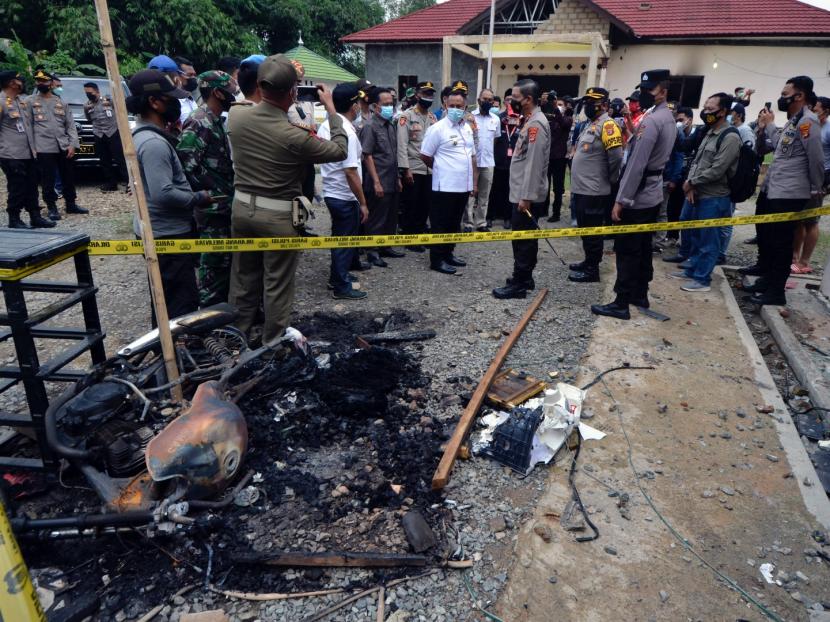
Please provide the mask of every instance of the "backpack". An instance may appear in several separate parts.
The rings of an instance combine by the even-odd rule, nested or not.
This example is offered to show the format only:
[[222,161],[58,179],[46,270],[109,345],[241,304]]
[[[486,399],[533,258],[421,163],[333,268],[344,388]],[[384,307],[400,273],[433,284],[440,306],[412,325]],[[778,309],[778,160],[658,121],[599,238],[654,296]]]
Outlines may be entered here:
[[[737,168],[734,175],[728,178],[728,184],[730,191],[730,200],[736,204],[747,200],[755,194],[760,173],[761,159],[756,153],[754,149],[741,141]],[[734,133],[740,137],[738,130],[734,126],[725,130],[717,140],[716,149],[720,149],[722,142],[728,133]]]

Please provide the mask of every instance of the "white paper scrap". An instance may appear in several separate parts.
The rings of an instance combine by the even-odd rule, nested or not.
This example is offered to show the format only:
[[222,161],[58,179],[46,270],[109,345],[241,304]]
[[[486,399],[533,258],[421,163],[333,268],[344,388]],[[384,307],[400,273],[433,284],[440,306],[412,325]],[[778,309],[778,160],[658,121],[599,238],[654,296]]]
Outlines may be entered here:
[[599,440],[603,439],[607,435],[601,431],[586,424],[579,422],[579,432],[583,440]]
[[774,583],[773,574],[775,570],[775,566],[770,563],[763,563],[759,568],[762,575],[768,584]]

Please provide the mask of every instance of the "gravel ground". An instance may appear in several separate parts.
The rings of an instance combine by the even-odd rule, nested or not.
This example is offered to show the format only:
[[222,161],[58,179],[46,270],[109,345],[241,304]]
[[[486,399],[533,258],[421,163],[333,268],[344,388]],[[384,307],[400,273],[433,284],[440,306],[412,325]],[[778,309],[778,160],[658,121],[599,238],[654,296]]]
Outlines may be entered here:
[[[513,327],[531,300],[498,301],[489,294],[493,287],[502,285],[513,265],[508,243],[459,246],[456,252],[470,263],[460,276],[445,276],[428,270],[427,256],[408,252],[406,258],[389,260],[390,269],[375,268],[360,274],[361,287],[370,294],[361,302],[334,301],[326,288],[329,258],[327,252],[304,252],[299,268],[296,310],[299,319],[319,311],[338,314],[361,311],[383,315],[400,308],[424,319],[422,324],[436,328],[438,337],[423,344],[421,365],[425,373],[433,378],[428,402],[449,431],[463,408],[459,393],[471,391],[497,351],[500,339]],[[532,513],[534,502],[545,482],[544,468],[523,479],[492,462],[479,458],[458,463],[442,500],[454,518],[447,528],[458,535],[453,539],[477,564],[466,576],[482,604],[494,601],[507,577],[517,526]],[[543,242],[536,277],[537,288],[547,287],[552,291],[508,359],[507,365],[546,379],[550,371],[558,371],[563,381],[573,378],[591,332],[592,319],[587,305],[600,299],[602,285],[577,285],[566,282],[567,271]],[[149,328],[149,298],[141,257],[97,257],[92,259],[102,323],[107,333],[106,347],[109,353]],[[441,573],[396,586],[386,596],[387,609],[399,621],[412,614],[411,620],[480,620],[458,570]],[[340,600],[342,595],[298,601],[231,604],[216,594],[194,592],[170,602],[158,619],[176,621],[182,612],[223,607],[236,619],[299,620]],[[87,232],[92,239],[121,239],[131,237],[132,198],[122,193],[101,194],[93,183],[79,187],[79,204],[90,209],[90,216],[71,216],[59,222],[59,229]],[[376,601],[373,596],[353,603],[335,617],[340,620],[365,620],[375,613]],[[372,582],[372,573],[339,570],[326,573],[326,586]],[[581,250],[576,240],[555,241],[558,251],[567,262],[581,260]],[[0,397],[0,408],[25,409],[22,393],[14,389]],[[314,229],[322,234],[330,231],[326,209],[318,209]],[[51,268],[46,276],[59,279],[71,276],[70,263]],[[0,360],[15,360],[9,344],[0,344]],[[30,297],[33,307],[44,302],[42,294]],[[77,325],[77,317],[66,317],[60,324]],[[6,198],[0,190],[0,203]]]

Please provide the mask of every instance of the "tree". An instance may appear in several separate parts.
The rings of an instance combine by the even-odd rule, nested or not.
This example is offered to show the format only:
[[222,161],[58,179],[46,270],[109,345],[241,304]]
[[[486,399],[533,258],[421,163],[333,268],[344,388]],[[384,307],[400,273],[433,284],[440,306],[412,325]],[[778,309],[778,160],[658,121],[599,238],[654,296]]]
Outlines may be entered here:
[[387,20],[391,20],[428,7],[432,6],[436,4],[436,0],[384,0],[385,15]]

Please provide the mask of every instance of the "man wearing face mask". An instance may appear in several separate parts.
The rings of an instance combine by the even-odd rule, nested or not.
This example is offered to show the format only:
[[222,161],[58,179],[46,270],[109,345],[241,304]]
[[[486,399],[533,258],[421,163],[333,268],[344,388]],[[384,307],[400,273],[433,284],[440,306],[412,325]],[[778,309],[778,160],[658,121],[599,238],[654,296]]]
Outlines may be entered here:
[[[84,105],[84,112],[87,119],[92,125],[95,142],[96,152],[100,159],[101,166],[105,177],[105,184],[100,188],[104,193],[118,190],[117,181],[127,183],[128,175],[112,99],[108,96],[101,96],[98,85],[94,82],[84,83],[84,90],[88,100]],[[113,170],[113,159],[118,171],[117,177]]]
[[[314,102],[310,101],[296,101],[294,105],[289,109],[288,114],[289,121],[296,126],[311,132],[316,132],[317,127],[314,117]],[[309,201],[313,201],[315,197],[315,185],[316,171],[313,163],[309,163],[306,169],[306,173],[303,182],[303,194]],[[305,74],[305,69],[301,62],[295,60],[291,60],[294,66],[298,76],[298,87],[302,85]]]
[[478,142],[476,146],[477,162],[477,184],[478,192],[475,197],[470,197],[463,219],[463,230],[468,231],[476,230],[480,232],[488,232],[487,215],[495,165],[494,150],[495,141],[501,133],[501,127],[500,118],[493,113],[493,92],[489,89],[482,89],[478,101],[479,107],[471,113],[478,135]]
[[[729,180],[736,172],[742,142],[737,131],[727,124],[726,119],[732,104],[732,97],[724,93],[717,93],[706,100],[700,115],[701,119],[709,130],[702,142],[690,168],[688,178],[682,187],[687,200],[684,209],[688,211],[690,220],[700,220],[729,217],[731,213]],[[711,274],[717,262],[721,249],[721,228],[710,227],[693,230],[691,238],[691,252],[683,270],[671,274],[670,277],[687,280],[680,288],[688,292],[710,292]]]
[[[779,111],[786,113],[788,120],[782,129],[774,125],[774,114],[765,108],[760,112],[758,119],[756,148],[761,156],[774,149],[774,158],[767,173],[756,203],[756,215],[799,211],[820,200],[822,194],[824,166],[818,117],[807,106],[813,94],[813,80],[806,76],[797,76],[788,80],[781,92],[777,105]],[[778,223],[758,224],[756,228],[758,240],[758,264],[741,272],[747,274],[757,274],[760,278],[745,290],[752,292],[751,302],[760,305],[786,305],[785,288],[792,260],[795,221]]]
[[[193,220],[194,210],[213,201],[208,190],[193,192],[175,150],[176,139],[164,129],[169,123],[178,121],[180,113],[180,100],[186,93],[176,86],[169,77],[157,70],[149,69],[136,73],[129,82],[130,95],[127,99],[127,111],[137,115],[136,126],[132,133],[152,227],[156,239],[188,239],[194,236]],[[189,254],[160,254],[158,261],[169,314],[171,318],[199,309],[199,299],[195,271],[196,256]],[[134,218],[134,232],[139,238],[142,225],[136,214]],[[151,322],[156,326],[156,319],[153,313]]]
[[[426,232],[429,214],[432,177],[431,171],[420,158],[420,151],[426,131],[437,121],[431,110],[434,102],[435,88],[431,80],[417,84],[415,96],[415,104],[404,111],[399,118],[397,132],[397,159],[403,186],[401,197],[402,209],[401,231],[405,234],[421,234]],[[416,245],[407,248],[415,252],[424,252],[424,247]]]
[[[38,206],[36,153],[32,125],[31,107],[22,96],[24,85],[22,76],[15,70],[0,72],[0,155],[0,165],[6,177],[7,185],[7,201],[8,227],[16,229],[49,228],[56,226],[52,220],[42,217]],[[21,213],[25,210],[29,215],[31,226],[21,220]]]
[[[460,233],[462,219],[469,197],[477,194],[476,153],[473,131],[465,119],[466,99],[466,90],[455,90],[447,98],[445,116],[427,131],[421,149],[420,157],[428,167],[433,169],[430,217],[431,233]],[[430,269],[443,274],[456,274],[456,267],[464,267],[467,263],[454,255],[454,244],[441,244],[430,247]]]
[[550,201],[550,192],[552,189],[554,197],[547,222],[559,222],[561,218],[561,210],[564,193],[564,185],[568,162],[568,140],[573,123],[574,115],[566,115],[564,101],[556,98],[556,92],[554,91],[549,94],[551,105],[546,109],[542,107],[550,126],[551,136],[551,143],[548,172],[548,179],[549,187],[545,202],[546,212]]
[[[232,211],[233,235],[241,237],[297,237],[299,233],[293,218],[294,206],[306,200],[301,194],[303,176],[308,163],[340,162],[346,158],[348,141],[341,118],[336,112],[330,91],[323,85],[317,85],[320,101],[328,113],[330,140],[326,141],[290,123],[287,114],[297,95],[297,74],[294,65],[283,55],[268,56],[259,66],[257,78],[262,102],[253,106],[235,106],[229,114],[228,131],[234,156],[235,190]],[[269,251],[265,252],[234,253],[231,276],[230,302],[240,311],[236,326],[249,335],[264,299],[265,315],[261,341],[267,343],[281,336],[288,325],[293,308],[296,270],[300,254],[295,251]]]
[[[526,120],[516,144],[510,166],[510,188],[509,197],[512,208],[511,226],[514,231],[538,229],[538,219],[545,213],[544,200],[548,190],[547,177],[551,139],[550,126],[539,106],[541,94],[539,84],[528,78],[515,83],[512,91],[511,104],[515,112],[520,112]],[[492,290],[493,296],[500,299],[525,298],[528,290],[534,289],[533,271],[537,262],[538,240],[513,240],[512,245],[514,264],[512,277],[508,278],[505,286]]]
[[[197,77],[202,103],[188,118],[184,123],[177,147],[177,151],[187,179],[194,190],[207,190],[217,197],[216,202],[198,207],[194,212],[198,236],[207,239],[225,239],[231,236],[231,204],[234,190],[233,183],[233,171],[229,141],[222,116],[222,112],[228,112],[235,101],[236,82],[227,73],[216,70],[202,73]],[[205,253],[200,255],[197,276],[200,306],[204,307],[228,301],[230,279],[231,255],[223,253]]]
[[[576,212],[578,227],[602,226],[611,201],[611,187],[618,181],[622,159],[622,135],[619,127],[608,114],[609,99],[607,90],[597,87],[591,87],[583,98],[583,109],[588,121],[578,139],[572,162],[571,187],[572,197],[572,209]],[[599,282],[599,267],[603,253],[603,236],[589,236],[581,238],[586,260],[576,264],[571,264],[570,269],[574,271],[568,278],[571,282]]]
[[[373,90],[371,103],[375,104],[375,113],[364,127],[360,136],[366,172],[363,182],[370,216],[365,224],[366,235],[393,235],[397,232],[398,204],[402,185],[399,177],[397,155],[397,129],[393,123],[394,113],[393,96],[389,89],[380,88]],[[401,258],[405,254],[392,248],[385,248],[378,250],[373,250],[367,253],[367,259],[373,265],[379,267],[389,267],[382,257],[393,258]]]
[[[629,143],[629,155],[612,212],[612,221],[621,224],[639,224],[656,222],[663,198],[662,175],[677,138],[677,130],[674,117],[666,103],[670,77],[669,70],[650,70],[641,75],[639,102],[643,109],[654,108],[650,113],[641,118],[636,133]],[[617,275],[615,286],[616,299],[608,305],[591,305],[592,313],[626,320],[630,319],[629,304],[648,308],[648,284],[653,279],[651,232],[620,234],[615,240]]]
[[197,108],[200,103],[199,97],[200,97],[197,74],[193,62],[186,58],[178,56],[174,59],[180,73],[180,83],[183,89],[188,92],[187,97],[181,99],[182,112],[180,117],[180,121],[183,125],[187,119]]
[[71,111],[62,100],[51,92],[52,76],[42,70],[38,70],[35,74],[37,93],[29,97],[34,130],[34,144],[36,152],[43,198],[47,206],[49,216],[52,221],[61,219],[57,206],[57,195],[55,191],[55,173],[58,172],[63,183],[66,214],[87,214],[89,211],[77,205],[74,178],[74,167],[72,159],[80,145],[74,119]]

